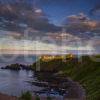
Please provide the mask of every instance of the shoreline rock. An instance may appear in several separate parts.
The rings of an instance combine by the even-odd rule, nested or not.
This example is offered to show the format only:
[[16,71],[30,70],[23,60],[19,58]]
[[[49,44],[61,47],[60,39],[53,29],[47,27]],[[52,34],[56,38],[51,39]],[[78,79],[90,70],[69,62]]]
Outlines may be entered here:
[[22,69],[23,70],[34,70],[29,66],[31,65],[26,65],[15,63],[17,64],[14,64],[8,65],[4,67],[1,67],[1,69],[5,69],[16,70],[17,71]]

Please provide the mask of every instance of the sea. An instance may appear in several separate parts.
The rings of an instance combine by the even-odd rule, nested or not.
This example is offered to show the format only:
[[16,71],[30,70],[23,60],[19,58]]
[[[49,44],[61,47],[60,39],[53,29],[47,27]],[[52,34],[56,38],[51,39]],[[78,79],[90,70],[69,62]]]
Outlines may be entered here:
[[[37,90],[41,89],[40,88],[33,85],[28,82],[29,81],[35,81],[34,73],[33,71],[29,71],[23,70],[17,71],[2,69],[0,69],[0,93],[1,93],[13,96],[19,96],[24,92],[28,91],[32,93],[33,91]],[[37,58],[37,56],[33,55],[0,55],[0,67],[4,67],[8,65],[17,63],[22,64],[29,65],[35,62]]]

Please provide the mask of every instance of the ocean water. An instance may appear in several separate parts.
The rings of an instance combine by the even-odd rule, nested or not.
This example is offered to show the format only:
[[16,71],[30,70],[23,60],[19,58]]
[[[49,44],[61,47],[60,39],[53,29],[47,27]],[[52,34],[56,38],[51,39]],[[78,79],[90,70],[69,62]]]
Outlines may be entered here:
[[[29,71],[23,70],[17,71],[2,69],[0,69],[0,93],[2,93],[15,96],[20,96],[22,92],[29,91],[31,92],[39,89],[40,88],[33,85],[26,81],[33,81],[35,80],[34,73],[33,71]],[[36,59],[37,56],[33,55],[0,55],[0,67],[3,67],[7,65],[17,63],[24,64],[28,65],[31,64],[36,61],[37,57]]]
[[[0,69],[0,93],[1,93],[13,96],[21,96],[22,93],[28,91],[32,93],[34,96],[34,92],[32,91],[38,91],[45,88],[42,87],[39,87],[31,84],[30,82],[36,81],[37,80],[35,75],[34,77],[34,71],[21,70],[17,71],[4,69]],[[4,67],[4,66],[17,63],[22,64],[28,65],[31,64],[37,60],[38,60],[39,56],[33,55],[0,55],[0,67]],[[60,98],[62,98],[62,96],[55,94],[53,94],[49,95],[53,97]],[[44,97],[47,96],[48,93],[45,94],[39,96],[43,97],[42,96]],[[61,100],[63,99],[59,99]]]
[[40,90],[40,88],[33,85],[28,82],[29,81],[35,81],[34,72],[32,71],[21,70],[19,71],[5,70],[0,69],[0,93],[7,94],[13,96],[11,95],[15,96],[19,96],[24,92],[29,91],[33,94],[34,94],[33,91],[38,90]]

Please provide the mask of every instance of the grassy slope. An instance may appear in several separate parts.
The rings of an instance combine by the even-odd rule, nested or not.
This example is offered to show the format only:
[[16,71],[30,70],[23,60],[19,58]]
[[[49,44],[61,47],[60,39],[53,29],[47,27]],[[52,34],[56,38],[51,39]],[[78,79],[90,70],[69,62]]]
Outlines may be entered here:
[[66,76],[70,77],[74,80],[79,82],[86,90],[87,100],[100,100],[100,62],[94,62],[91,60],[90,59],[88,56],[84,56],[83,58],[82,56],[82,62],[78,62],[74,59],[75,60],[70,60],[66,62],[62,62],[62,60],[54,60],[47,62],[40,61],[41,69],[47,71],[51,70],[50,71],[56,70],[59,71],[63,71],[63,72]]
[[82,85],[86,90],[87,100],[100,100],[100,62],[94,62],[90,60],[91,59],[87,57],[83,57],[81,64],[80,62],[79,65],[72,65],[72,66],[68,68],[66,67],[64,71],[64,72],[74,80],[80,82],[81,85],[82,83]]

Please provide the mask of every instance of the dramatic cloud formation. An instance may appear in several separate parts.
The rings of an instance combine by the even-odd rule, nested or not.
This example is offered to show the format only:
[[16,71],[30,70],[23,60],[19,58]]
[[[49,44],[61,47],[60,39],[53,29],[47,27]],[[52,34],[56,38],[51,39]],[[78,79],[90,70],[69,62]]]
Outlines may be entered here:
[[42,31],[44,32],[49,31],[53,32],[59,30],[59,27],[57,27],[54,25],[49,23],[49,21],[42,10],[43,9],[38,8],[35,4],[34,6],[34,2],[30,1],[33,3],[31,3],[26,0],[12,0],[14,1],[8,0],[3,0],[5,1],[0,0],[0,28],[1,26],[3,30],[4,29],[11,31],[24,32],[22,31],[28,27],[32,28],[36,30]]
[[[100,30],[99,31],[100,27],[100,22],[93,20],[92,20],[82,13],[78,14],[80,15],[74,15],[68,16],[66,20],[65,19],[64,27],[66,30],[68,32],[74,35],[79,36],[79,37],[88,39],[89,38],[95,36],[95,33],[99,33],[96,35],[100,35],[100,32],[99,34]],[[99,32],[97,32],[98,30]]]
[[[48,15],[47,17],[47,14],[41,7],[37,6],[34,2],[34,0],[0,0],[0,50],[3,51],[1,52],[6,51],[12,54],[15,50],[18,54],[19,52],[23,53],[24,51],[28,51],[32,53],[38,51],[42,53],[44,53],[49,52],[49,53],[58,51],[56,52],[61,53],[61,52],[65,53],[68,52],[67,50],[74,52],[78,51],[82,52],[84,51],[85,52],[89,51],[96,50],[100,43],[97,41],[90,42],[91,38],[92,38],[95,36],[100,36],[100,22],[97,20],[91,20],[88,16],[83,13],[81,13],[77,15],[72,15],[72,13],[69,15],[62,13],[58,16],[58,15],[55,11],[55,14],[57,14],[53,20],[55,20],[59,23],[58,17],[60,16],[62,18],[62,22],[63,20],[63,18],[61,16],[67,16],[66,17],[63,24],[64,25],[60,24],[59,27],[54,24],[51,23],[50,16]],[[99,7],[96,7],[96,9],[92,10],[93,14],[95,11],[96,13],[99,11]],[[48,13],[49,11],[51,12],[53,8],[51,7],[52,9],[50,10],[49,8]],[[55,9],[56,11],[56,7],[54,7]],[[63,1],[66,2],[66,1],[67,0]],[[72,2],[71,0],[70,4]]]
[[54,54],[52,53],[56,54],[60,54],[69,53],[67,52],[72,53],[76,53],[74,52],[80,53],[85,51],[85,53],[88,53],[92,51],[90,50],[94,50],[92,46],[86,45],[82,46],[82,45],[75,44],[77,45],[73,44],[74,45],[70,44],[66,46],[67,45],[60,45],[60,46],[55,44],[51,42],[51,44],[49,43],[50,44],[43,42],[45,41],[35,40],[36,41],[22,39],[18,41],[17,39],[10,37],[6,37],[2,38],[4,37],[0,38],[1,42],[0,40],[0,54],[1,52],[4,53],[11,53],[9,54],[13,53],[22,54],[20,53],[24,54],[22,53],[29,54],[36,54],[34,53],[41,54],[47,54],[47,53],[51,54],[49,53]]
[[[7,50],[11,52],[15,52],[19,53],[19,51],[30,51],[32,54],[33,50],[35,53],[37,50],[38,54],[41,50],[42,53],[45,53],[53,51],[59,53],[64,53],[69,51],[74,52],[78,51],[81,52],[86,52],[84,53],[90,52],[96,49],[99,44],[97,40],[97,42],[90,43],[90,41],[88,40],[86,35],[89,34],[91,35],[88,36],[92,36],[92,32],[92,31],[96,31],[99,27],[98,23],[95,21],[90,20],[90,19],[83,14],[77,16],[76,15],[68,16],[67,21],[66,21],[64,29],[65,30],[64,32],[62,27],[62,31],[52,32],[47,31],[42,34],[43,31],[32,29],[34,28],[29,28],[28,33],[28,38],[26,33],[26,37],[19,32],[7,31],[1,30],[0,33],[0,45],[1,49],[0,50],[4,50],[3,51]],[[83,36],[82,34],[87,34],[82,37]],[[76,31],[78,33],[75,35]],[[66,31],[65,28],[68,28]],[[81,35],[80,36],[80,31],[81,33]],[[38,35],[38,38],[34,38],[37,37]],[[62,49],[57,49],[60,48]],[[71,30],[68,30],[69,29]],[[3,45],[4,44],[6,45]]]

